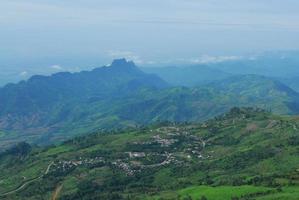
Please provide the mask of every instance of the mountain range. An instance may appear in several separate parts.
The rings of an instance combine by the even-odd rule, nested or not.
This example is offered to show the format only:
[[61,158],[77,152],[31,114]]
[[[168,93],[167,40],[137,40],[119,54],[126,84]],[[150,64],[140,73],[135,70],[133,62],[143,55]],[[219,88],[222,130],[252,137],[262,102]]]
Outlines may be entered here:
[[219,62],[211,62],[189,65],[162,67],[143,67],[142,70],[146,72],[157,74],[172,85],[192,87],[202,85],[217,80],[222,80],[231,76],[252,74],[253,75],[265,76],[280,81],[298,92],[299,90],[299,83],[298,79],[299,69],[298,51],[284,51],[280,52],[268,52],[260,54],[241,57],[236,57],[236,59]]
[[190,65],[192,66],[176,67],[175,66],[169,67],[143,67],[142,70],[147,73],[153,73],[159,75],[162,79],[175,86],[184,86],[189,87],[201,85],[214,81],[221,80],[229,77],[233,74],[227,73],[219,69],[215,69],[210,67],[206,65]]
[[[156,75],[143,72],[133,62],[129,62],[124,59],[117,59],[109,66],[100,67],[90,71],[84,71],[77,73],[70,73],[66,72],[55,74],[51,76],[34,76],[27,81],[23,81],[16,84],[9,84],[0,89],[0,146],[6,147],[19,141],[26,141],[41,144],[49,144],[59,142],[80,134],[84,134],[101,129],[108,130],[142,126],[163,121],[180,122],[187,122],[202,121],[223,113],[235,106],[248,106],[259,107],[280,114],[297,114],[299,110],[299,94],[278,80],[259,75],[234,75],[220,72],[216,69],[211,75],[215,73],[219,75],[195,87],[187,87],[170,83]],[[206,76],[207,71],[201,76]]]
[[7,85],[0,89],[0,199],[26,199],[30,200],[57,199],[65,200],[78,199],[87,200],[96,199],[119,200],[123,199],[172,200],[297,200],[299,196],[299,147],[298,128],[299,94],[296,90],[296,76],[277,77],[260,74],[234,73],[209,66],[199,68],[194,66],[184,70],[180,68],[164,68],[163,74],[142,70],[133,63],[124,59],[116,59],[111,65],[75,73],[64,72],[46,76],[33,76],[29,80]]

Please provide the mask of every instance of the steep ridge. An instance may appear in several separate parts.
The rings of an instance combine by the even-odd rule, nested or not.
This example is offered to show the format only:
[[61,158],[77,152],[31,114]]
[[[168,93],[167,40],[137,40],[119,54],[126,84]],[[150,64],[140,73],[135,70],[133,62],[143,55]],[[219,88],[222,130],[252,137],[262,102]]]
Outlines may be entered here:
[[69,114],[70,110],[77,106],[84,105],[96,101],[104,101],[108,103],[110,99],[124,98],[133,94],[142,88],[157,89],[165,88],[169,85],[155,75],[146,74],[139,70],[133,62],[129,62],[124,59],[114,60],[112,65],[94,69],[93,71],[86,71],[75,73],[64,72],[55,74],[51,76],[34,76],[27,81],[23,81],[17,84],[10,84],[0,89],[0,129],[10,132],[11,131],[23,134],[26,136],[26,132],[34,133],[39,132],[43,133],[49,131],[53,125],[61,122],[71,116]]

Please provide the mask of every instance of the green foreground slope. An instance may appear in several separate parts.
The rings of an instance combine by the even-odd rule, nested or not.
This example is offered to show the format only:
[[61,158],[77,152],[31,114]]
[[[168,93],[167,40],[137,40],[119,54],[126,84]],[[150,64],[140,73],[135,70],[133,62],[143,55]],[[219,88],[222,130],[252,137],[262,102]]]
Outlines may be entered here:
[[54,196],[60,199],[201,199],[223,200],[228,199],[298,199],[299,191],[299,119],[295,117],[286,117],[273,115],[262,110],[250,108],[235,109],[226,114],[199,124],[161,124],[141,129],[135,129],[117,132],[103,133],[98,133],[70,140],[61,145],[44,148],[32,147],[23,143],[1,155],[0,162],[0,192],[3,199],[49,199]]

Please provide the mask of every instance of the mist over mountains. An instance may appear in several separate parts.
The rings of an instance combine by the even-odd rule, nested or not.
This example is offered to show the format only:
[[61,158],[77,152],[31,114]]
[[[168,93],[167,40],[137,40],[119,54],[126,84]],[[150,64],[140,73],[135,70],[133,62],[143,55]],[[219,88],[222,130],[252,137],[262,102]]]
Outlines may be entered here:
[[146,72],[158,74],[163,79],[174,85],[196,86],[208,83],[212,81],[224,79],[234,75],[239,75],[252,74],[270,77],[279,80],[289,86],[294,90],[298,90],[299,58],[298,60],[299,51],[282,51],[280,52],[270,52],[249,56],[241,57],[237,59],[219,62],[203,62],[199,64],[195,64],[182,66],[166,67],[153,67],[141,68]]
[[[255,74],[278,78],[279,79],[287,79],[290,83],[294,78],[298,77],[299,55],[299,51],[276,51],[252,54],[248,54],[237,56],[201,56],[198,58],[186,59],[174,59],[166,62],[160,61],[141,61],[137,59],[139,67],[145,72],[158,74],[165,80],[176,85],[181,85],[192,86],[209,82],[209,80],[216,80],[228,77],[229,75],[246,74]],[[18,66],[6,66],[4,62],[0,68],[4,68],[0,72],[0,86],[4,86],[6,84],[11,82],[16,83],[19,81],[28,79],[32,76],[37,74],[44,75],[49,75],[55,73],[66,71],[73,72],[78,72],[95,68],[101,63],[107,64],[110,62],[106,60],[97,59],[98,61],[91,62],[85,61],[85,64],[66,64],[53,60],[48,60],[42,63],[36,63],[32,65],[19,64]],[[136,60],[134,56],[130,55],[130,52],[124,53],[118,52],[119,56],[117,58],[121,57],[122,53],[127,59]]]

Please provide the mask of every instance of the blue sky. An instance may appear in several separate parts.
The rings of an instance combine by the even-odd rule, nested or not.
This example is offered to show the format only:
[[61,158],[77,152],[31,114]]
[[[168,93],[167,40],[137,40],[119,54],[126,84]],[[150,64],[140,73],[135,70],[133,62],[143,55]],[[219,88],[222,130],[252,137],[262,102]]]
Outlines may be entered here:
[[204,59],[233,59],[244,54],[272,50],[299,49],[299,0],[293,0],[141,0],[52,0],[0,0],[0,68],[7,71],[11,70],[18,71],[22,77],[32,72],[38,73],[45,71],[76,70],[98,66],[109,63],[113,58],[126,57],[135,61],[140,65],[164,65],[177,62],[192,62]]

